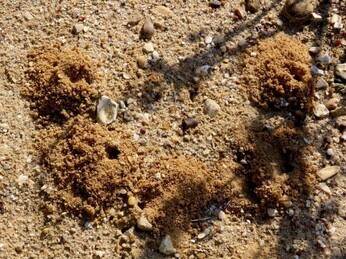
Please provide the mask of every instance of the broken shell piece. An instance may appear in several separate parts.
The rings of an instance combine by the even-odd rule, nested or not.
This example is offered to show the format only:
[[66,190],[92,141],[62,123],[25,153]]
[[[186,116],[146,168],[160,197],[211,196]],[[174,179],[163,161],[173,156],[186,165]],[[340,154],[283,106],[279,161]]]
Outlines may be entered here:
[[115,121],[116,119],[119,105],[114,101],[109,98],[110,97],[105,96],[101,96],[101,97],[97,106],[97,115],[98,121],[106,125],[107,125]]
[[310,18],[312,13],[313,13],[314,6],[306,0],[301,1],[291,0],[287,0],[282,11],[283,16],[292,22],[297,23],[302,23],[309,19]]

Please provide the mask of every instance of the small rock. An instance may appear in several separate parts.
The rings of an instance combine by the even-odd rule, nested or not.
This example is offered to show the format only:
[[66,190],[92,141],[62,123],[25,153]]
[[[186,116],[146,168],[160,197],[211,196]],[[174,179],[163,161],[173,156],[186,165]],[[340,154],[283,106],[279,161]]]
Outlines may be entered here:
[[343,106],[339,107],[331,111],[331,115],[334,117],[337,117],[346,115],[346,106]]
[[215,35],[217,36],[213,37],[213,43],[217,46],[221,45],[224,41],[224,38],[220,35]]
[[25,11],[24,14],[24,18],[27,20],[32,20],[34,18],[32,14],[28,11]]
[[21,174],[17,179],[18,186],[19,184],[20,186],[24,184],[24,183],[30,178],[26,175]]
[[203,112],[208,115],[208,116],[212,118],[216,116],[221,109],[221,108],[214,100],[208,99],[207,99],[204,104]]
[[176,251],[177,250],[173,247],[173,243],[171,237],[168,235],[166,235],[162,241],[159,247],[159,250],[162,254],[167,255],[171,255],[175,253]]
[[332,193],[331,189],[326,184],[322,182],[323,183],[319,183],[318,188],[322,191],[329,195],[333,194]]
[[244,19],[246,16],[246,11],[244,9],[240,8],[236,8],[234,11],[234,14],[240,19]]
[[276,24],[281,27],[282,25],[283,27],[283,21],[281,19],[277,19]]
[[320,76],[324,74],[324,71],[315,66],[312,66],[311,68],[311,72],[315,75]]
[[147,20],[148,21],[145,21],[141,29],[140,34],[140,38],[144,39],[148,39],[149,40],[153,37],[155,30],[154,26],[152,22]]
[[346,80],[346,63],[344,63],[336,65],[335,70],[335,75],[339,77],[343,80]]
[[144,215],[142,215],[137,221],[137,225],[140,230],[145,231],[151,231],[153,228],[152,224],[150,223]]
[[198,126],[199,122],[196,118],[186,118],[182,120],[182,127],[183,131],[185,131],[190,128],[194,128]]
[[209,35],[208,34],[205,38],[205,43],[208,44],[212,43],[213,39],[213,37]]
[[261,5],[261,4],[260,0],[245,0],[245,4],[246,10],[252,13],[254,13],[258,11],[260,9]]
[[145,43],[143,47],[143,51],[146,53],[152,53],[154,51],[154,47],[152,43],[150,42],[146,43]]
[[326,152],[328,156],[333,156],[334,154],[334,152],[332,148],[328,148]]
[[212,0],[209,2],[209,5],[213,8],[217,8],[221,7],[222,3],[220,2],[222,1]]
[[272,208],[268,208],[267,211],[268,216],[271,217],[275,217],[277,215],[278,211],[277,210]]
[[317,61],[323,63],[327,65],[331,63],[331,58],[330,56],[326,54],[326,55],[321,56],[316,59]]
[[238,41],[238,46],[240,47],[245,46],[247,42],[246,39],[242,38]]
[[128,205],[133,206],[135,206],[137,204],[137,200],[134,196],[130,196],[128,199],[128,203],[127,201]]
[[160,58],[160,56],[158,52],[157,51],[153,51],[152,56],[152,60],[153,62],[157,62]]
[[173,16],[173,13],[168,7],[160,5],[161,6],[157,6],[154,8],[154,12],[158,14],[166,17],[170,17]]
[[310,53],[315,54],[319,53],[321,50],[321,48],[317,46],[312,46],[309,50]]
[[312,19],[317,22],[322,20],[322,16],[314,12],[312,14]]
[[225,218],[227,217],[225,212],[221,210],[220,210],[217,216],[218,216],[218,219],[223,221],[223,220],[227,219]]
[[210,227],[205,229],[204,230],[202,233],[198,234],[197,239],[201,240],[208,236],[212,233],[212,228]]
[[139,56],[137,59],[137,63],[140,68],[147,68],[149,65],[147,61],[147,58],[144,56]]
[[341,101],[337,98],[332,98],[326,102],[325,105],[326,106],[328,110],[333,110],[337,108],[338,104]]
[[116,119],[119,105],[114,101],[109,98],[110,97],[105,96],[101,96],[101,97],[97,106],[97,117],[98,121],[106,125],[107,125],[115,121]]
[[94,252],[94,256],[97,258],[102,258],[105,254],[105,252],[100,250],[98,250]]
[[333,28],[336,29],[342,29],[343,27],[342,18],[341,16],[337,14],[333,14],[332,18],[331,19],[331,23],[333,24]]
[[328,87],[329,85],[326,81],[326,80],[322,78],[323,79],[319,79],[316,83],[315,88],[319,90],[320,89],[324,89]]
[[341,171],[341,168],[338,166],[328,166],[318,171],[317,174],[322,180],[325,180],[335,175]]
[[78,34],[83,31],[84,27],[84,25],[80,23],[76,23],[78,24],[74,24],[72,31],[74,34]]
[[323,104],[319,104],[315,105],[315,106],[313,110],[314,115],[318,118],[324,118],[328,116],[329,115],[329,111],[325,105]]

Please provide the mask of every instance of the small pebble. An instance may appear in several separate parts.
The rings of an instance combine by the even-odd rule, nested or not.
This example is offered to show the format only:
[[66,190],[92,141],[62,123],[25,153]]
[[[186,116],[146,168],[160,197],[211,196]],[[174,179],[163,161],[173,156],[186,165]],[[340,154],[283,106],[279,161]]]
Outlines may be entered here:
[[319,90],[320,89],[324,89],[328,87],[329,85],[326,81],[326,80],[322,78],[320,79],[316,82],[315,88]]
[[133,206],[137,204],[137,200],[134,196],[130,196],[128,199],[128,203],[127,201],[128,205]]
[[330,190],[329,186],[322,182],[323,183],[319,183],[318,188],[324,192],[329,195],[333,194],[332,193],[331,188]]
[[24,14],[24,18],[27,20],[32,20],[34,18],[32,14],[28,11],[25,11]]
[[272,208],[268,208],[267,211],[268,216],[271,217],[275,217],[277,215],[278,211],[277,210]]
[[326,102],[325,105],[326,106],[328,110],[333,110],[337,108],[338,104],[340,101],[340,99],[336,98],[332,98]]
[[198,126],[199,122],[196,118],[186,118],[182,120],[182,127],[183,131],[185,131],[190,128],[194,128]]
[[147,58],[144,56],[139,56],[137,59],[137,63],[140,68],[147,68],[149,65],[147,61]]
[[254,13],[258,11],[261,7],[262,5],[260,0],[245,0],[245,6],[246,10],[252,13]]
[[142,39],[146,39],[150,40],[153,37],[155,30],[154,26],[152,22],[147,20],[148,21],[145,21],[142,27],[140,32],[140,36]]
[[209,5],[213,8],[218,8],[222,5],[221,1],[215,0],[211,0],[209,3]]
[[211,227],[204,229],[204,231],[202,233],[198,234],[197,239],[201,240],[202,239],[203,239],[212,233],[212,228]]
[[312,46],[311,48],[310,46],[309,52],[315,54],[319,53],[321,50],[321,48],[317,46]]
[[84,25],[80,23],[76,23],[78,24],[74,24],[72,31],[74,34],[78,34],[83,31],[84,27]]
[[331,63],[331,58],[330,56],[326,54],[326,55],[321,56],[316,59],[318,61],[327,65]]
[[324,71],[315,66],[312,66],[311,68],[311,72],[315,75],[320,76],[324,74]]
[[314,115],[318,118],[324,118],[328,116],[329,115],[329,111],[325,105],[323,104],[318,104],[314,107],[313,111]]
[[341,171],[341,168],[338,166],[328,166],[324,168],[319,170],[317,173],[318,176],[323,180],[325,180],[335,175]]
[[339,77],[344,80],[346,80],[346,63],[344,63],[336,65],[335,70],[335,75]]
[[145,231],[150,231],[154,228],[153,227],[152,225],[144,215],[142,215],[137,221],[137,225],[140,230]]
[[20,174],[22,175],[19,175],[18,179],[17,177],[17,182],[20,187],[22,185],[30,178],[26,175]]
[[152,43],[150,42],[146,43],[145,43],[143,47],[143,52],[148,53],[152,53],[154,51],[154,47]]
[[203,112],[208,115],[208,116],[212,118],[216,116],[219,112],[221,109],[221,108],[215,101],[211,99],[207,99],[204,104]]
[[328,156],[333,156],[334,154],[334,152],[332,148],[328,148],[326,152]]
[[225,212],[221,210],[220,210],[218,214],[218,219],[223,221],[223,220],[227,219],[225,218],[227,217]]
[[208,44],[212,43],[213,39],[213,37],[209,35],[208,34],[205,38],[205,43]]
[[175,253],[176,251],[176,249],[174,248],[172,240],[170,236],[168,235],[166,235],[162,241],[159,247],[159,250],[162,254],[167,255],[171,255]]

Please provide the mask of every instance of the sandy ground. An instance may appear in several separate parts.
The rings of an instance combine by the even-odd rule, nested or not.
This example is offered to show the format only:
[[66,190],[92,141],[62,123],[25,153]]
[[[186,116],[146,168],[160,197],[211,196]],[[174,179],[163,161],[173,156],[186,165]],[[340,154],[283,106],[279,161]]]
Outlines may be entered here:
[[[314,2],[314,11],[322,17],[297,24],[279,17],[284,1],[261,1],[259,11],[244,13],[244,3],[239,1],[223,1],[219,7],[212,7],[208,1],[167,1],[160,3],[153,1],[15,1],[1,1],[0,21],[0,258],[7,258],[183,258],[346,258],[346,181],[345,162],[346,146],[345,81],[335,76],[335,66],[345,62],[346,8],[344,0]],[[117,120],[106,126],[96,121],[96,106],[100,95],[107,95],[120,105]],[[140,31],[146,19],[153,22],[156,31],[150,40],[141,38]],[[175,251],[168,256],[159,251],[160,243],[167,234],[171,237]],[[336,174],[321,180],[321,169],[332,167]],[[331,17],[335,14],[341,15],[343,28],[336,29]],[[325,72],[319,76],[309,73],[312,64]],[[282,92],[279,84],[287,84],[291,90]],[[320,51],[316,53],[309,48],[319,45]],[[144,44],[152,42],[155,52]],[[144,217],[147,221],[144,228],[140,221]],[[198,121],[186,122],[187,117]],[[323,103],[325,109],[316,111]],[[328,62],[321,57],[328,55]]]

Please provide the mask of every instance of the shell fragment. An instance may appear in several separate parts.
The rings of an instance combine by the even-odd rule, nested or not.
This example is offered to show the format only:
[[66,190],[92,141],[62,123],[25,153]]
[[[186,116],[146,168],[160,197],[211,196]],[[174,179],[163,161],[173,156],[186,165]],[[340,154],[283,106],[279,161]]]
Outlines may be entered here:
[[101,98],[99,100],[97,107],[97,118],[100,123],[107,125],[115,121],[117,116],[119,106],[118,103],[117,103],[106,96],[101,96]]

